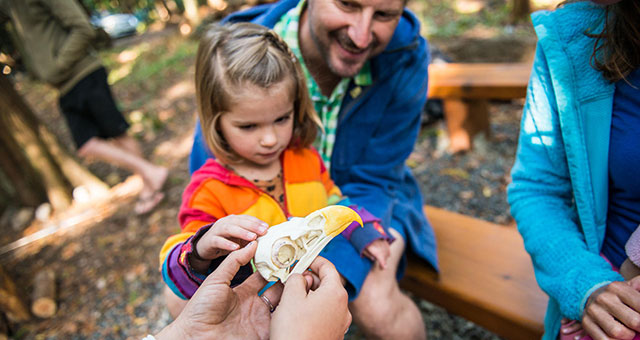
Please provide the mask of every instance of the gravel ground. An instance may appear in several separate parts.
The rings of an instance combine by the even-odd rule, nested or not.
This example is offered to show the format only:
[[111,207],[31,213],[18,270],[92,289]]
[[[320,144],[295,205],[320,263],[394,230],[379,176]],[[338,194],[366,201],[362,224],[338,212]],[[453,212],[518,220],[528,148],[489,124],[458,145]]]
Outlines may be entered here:
[[[113,216],[84,230],[59,235],[39,250],[19,257],[3,259],[2,266],[12,273],[22,296],[29,296],[33,274],[41,268],[50,267],[58,273],[59,310],[54,318],[45,320],[36,319],[14,326],[13,339],[122,339],[139,340],[147,334],[157,332],[171,321],[163,303],[161,280],[157,271],[157,250],[167,236],[176,231],[176,216],[182,190],[186,182],[186,160],[173,163],[166,201],[149,216],[135,216],[126,205]],[[475,150],[464,154],[452,155],[446,153],[446,135],[442,130],[442,121],[423,127],[421,136],[409,161],[417,178],[420,182],[426,203],[501,224],[513,223],[505,200],[505,191],[515,150],[521,103],[496,103],[491,106],[492,138],[477,140]],[[469,322],[425,301],[414,299],[421,310],[431,340],[472,339],[500,339],[493,334]],[[357,327],[353,326],[345,338],[349,340],[364,339]]]
[[490,105],[491,137],[487,139],[482,135],[475,137],[473,151],[453,155],[446,152],[447,140],[442,121],[430,126],[425,126],[410,158],[409,163],[420,185],[426,204],[431,205],[500,224],[507,225],[513,223],[506,200],[506,187],[510,180],[509,172],[513,163],[517,142],[522,106],[521,100],[515,102],[503,103],[494,103]]

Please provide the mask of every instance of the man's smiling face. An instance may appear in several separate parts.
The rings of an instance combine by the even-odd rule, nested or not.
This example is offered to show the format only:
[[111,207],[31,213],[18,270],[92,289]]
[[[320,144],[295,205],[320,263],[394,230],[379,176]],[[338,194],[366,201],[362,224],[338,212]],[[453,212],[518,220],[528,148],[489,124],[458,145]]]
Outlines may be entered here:
[[403,10],[404,0],[309,0],[306,12],[310,34],[316,54],[321,55],[331,72],[340,77],[351,77],[357,74],[368,59],[382,52],[386,47],[392,37]]

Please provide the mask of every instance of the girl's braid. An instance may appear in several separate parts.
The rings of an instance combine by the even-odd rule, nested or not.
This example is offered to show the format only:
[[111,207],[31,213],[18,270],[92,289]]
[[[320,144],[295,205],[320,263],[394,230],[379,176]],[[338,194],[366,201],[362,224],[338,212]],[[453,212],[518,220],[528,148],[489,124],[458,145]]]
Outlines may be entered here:
[[276,47],[289,55],[292,62],[295,63],[297,62],[297,58],[293,52],[282,38],[272,30],[268,30],[263,33],[263,37],[270,42]]

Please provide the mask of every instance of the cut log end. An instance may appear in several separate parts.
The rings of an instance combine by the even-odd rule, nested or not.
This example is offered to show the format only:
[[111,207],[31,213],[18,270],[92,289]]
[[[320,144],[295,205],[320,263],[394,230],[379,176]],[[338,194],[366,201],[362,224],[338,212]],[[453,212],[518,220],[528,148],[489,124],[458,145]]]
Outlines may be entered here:
[[55,300],[55,273],[51,270],[45,270],[38,272],[34,279],[34,288],[32,298],[31,310],[34,315],[40,318],[49,318],[56,314],[57,306]]
[[57,308],[56,302],[50,298],[40,298],[32,303],[31,310],[33,314],[37,317],[42,318],[49,318],[55,315]]

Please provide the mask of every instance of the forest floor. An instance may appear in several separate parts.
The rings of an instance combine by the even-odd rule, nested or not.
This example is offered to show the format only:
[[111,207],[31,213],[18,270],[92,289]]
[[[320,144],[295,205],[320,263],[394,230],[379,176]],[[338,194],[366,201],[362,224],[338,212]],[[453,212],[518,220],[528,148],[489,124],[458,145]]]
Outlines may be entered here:
[[[132,125],[130,133],[141,142],[145,153],[152,161],[170,168],[170,177],[165,187],[166,199],[151,213],[140,217],[133,212],[134,197],[124,197],[114,204],[114,208],[97,217],[95,221],[70,227],[23,247],[0,254],[0,266],[14,278],[21,296],[28,297],[33,287],[32,280],[35,273],[44,268],[52,268],[56,272],[58,313],[50,319],[35,319],[14,325],[12,338],[20,339],[138,339],[162,329],[170,320],[161,296],[162,280],[159,273],[158,252],[165,239],[180,230],[176,218],[183,190],[188,181],[187,157],[190,150],[196,110],[193,83],[195,41],[182,37],[173,29],[141,38],[126,40],[101,53],[109,72],[115,97]],[[478,140],[474,151],[455,155],[446,153],[446,134],[440,121],[424,126],[417,144],[408,161],[420,183],[425,203],[505,225],[512,224],[505,195],[516,145],[522,101],[491,104],[491,138]],[[19,74],[16,79],[16,86],[40,118],[60,139],[64,145],[72,145],[69,134],[57,108],[56,93],[48,87]],[[416,300],[422,310],[430,339],[494,339],[494,335],[425,301]],[[124,181],[130,174],[118,168],[101,163],[89,163],[88,168],[111,186]],[[5,225],[0,240],[5,245],[34,232],[43,224],[36,224],[24,230],[15,230]],[[459,61],[476,61],[478,53],[465,54],[456,51],[456,44],[443,41],[439,46]],[[516,40],[526,47],[519,47],[510,40],[501,45],[506,50],[532,49],[530,34]],[[354,329],[346,338],[361,339],[359,333]]]

